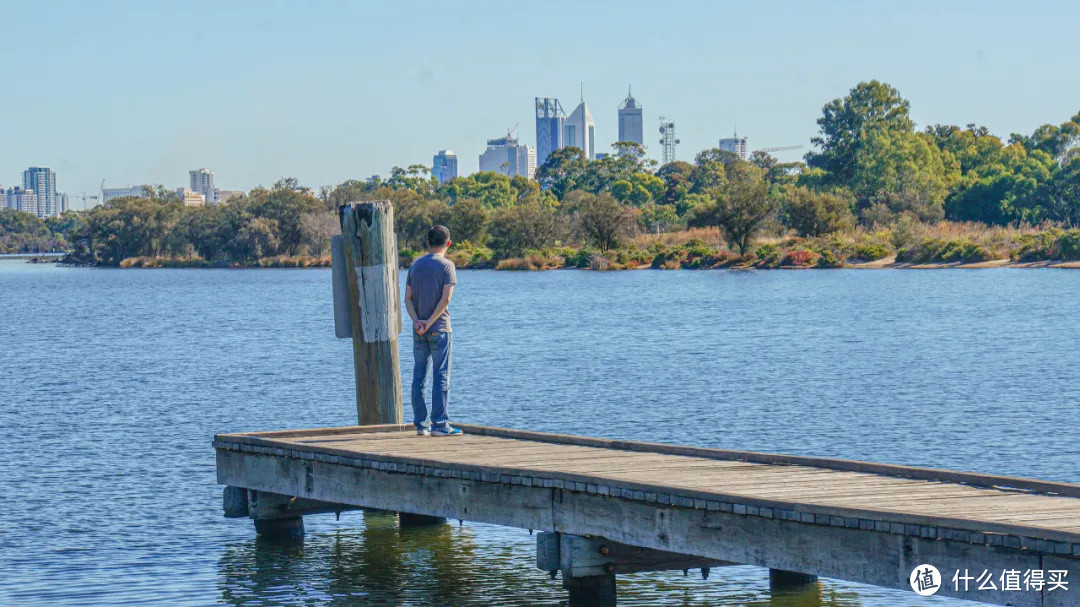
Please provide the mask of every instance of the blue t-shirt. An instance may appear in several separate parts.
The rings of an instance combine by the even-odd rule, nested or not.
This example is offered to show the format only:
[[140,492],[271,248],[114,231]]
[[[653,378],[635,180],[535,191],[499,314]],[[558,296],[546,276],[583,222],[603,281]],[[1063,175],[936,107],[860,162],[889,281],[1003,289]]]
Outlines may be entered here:
[[[428,253],[414,261],[408,272],[407,285],[411,288],[412,302],[420,320],[428,319],[438,305],[444,286],[456,284],[456,269],[454,263],[440,254]],[[451,331],[449,308],[429,327],[428,332]]]

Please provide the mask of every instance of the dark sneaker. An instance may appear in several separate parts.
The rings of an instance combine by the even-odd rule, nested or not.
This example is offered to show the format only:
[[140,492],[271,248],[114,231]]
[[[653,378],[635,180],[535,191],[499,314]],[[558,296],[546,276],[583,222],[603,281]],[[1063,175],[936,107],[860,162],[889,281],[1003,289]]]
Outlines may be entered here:
[[443,427],[435,428],[431,431],[431,436],[458,436],[464,433],[459,429],[448,425]]

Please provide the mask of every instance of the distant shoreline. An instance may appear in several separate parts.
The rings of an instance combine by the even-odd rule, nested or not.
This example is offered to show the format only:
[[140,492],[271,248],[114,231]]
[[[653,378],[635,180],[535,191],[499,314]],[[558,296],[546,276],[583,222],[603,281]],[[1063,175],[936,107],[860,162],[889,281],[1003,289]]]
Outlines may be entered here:
[[[666,271],[677,270],[699,271],[724,269],[741,271],[756,270],[821,270],[844,269],[877,270],[893,269],[906,270],[1025,268],[1080,269],[1080,261],[1046,260],[1025,262],[1003,259],[966,263],[960,262],[919,263],[896,262],[895,255],[873,261],[848,263],[841,266],[830,268],[811,266],[786,266],[758,267],[751,265],[728,265],[720,267],[656,267],[645,265],[599,268],[579,267],[568,265],[544,267],[499,267],[489,264],[479,266],[459,265],[459,269],[494,270],[504,272],[530,272],[560,270],[583,270],[603,272],[612,272],[653,269]],[[286,269],[330,268],[330,258],[271,258],[248,264],[241,264],[233,262],[208,262],[201,260],[135,258],[126,260],[119,266],[88,266],[67,263],[55,258],[45,259],[31,255],[11,255],[4,258],[12,259],[25,258],[28,263],[56,263],[71,267],[88,267],[122,269]],[[407,269],[408,264],[400,264],[399,269]]]

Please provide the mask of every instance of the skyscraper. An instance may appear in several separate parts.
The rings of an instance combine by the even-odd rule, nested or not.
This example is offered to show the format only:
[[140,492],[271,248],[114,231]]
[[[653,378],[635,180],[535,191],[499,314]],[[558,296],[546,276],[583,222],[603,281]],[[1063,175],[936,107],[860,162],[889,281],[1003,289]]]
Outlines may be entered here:
[[56,195],[56,176],[54,171],[47,167],[29,167],[23,174],[23,190],[30,190],[36,194],[37,204],[37,216],[42,217],[50,216],[58,214]]
[[445,183],[458,176],[458,166],[456,154],[451,150],[444,150],[439,151],[433,158],[432,174],[440,184]]
[[566,119],[563,109],[557,98],[535,98],[536,126],[536,164],[542,165],[550,153],[564,146],[564,123]]
[[204,199],[207,204],[216,204],[218,200],[217,194],[214,185],[214,175],[213,171],[207,168],[203,168],[189,171],[190,181],[190,190],[203,195]]
[[488,140],[486,150],[479,158],[480,172],[495,172],[512,177],[516,175],[532,178],[535,173],[537,162],[536,152],[531,146],[519,145],[518,139],[509,135],[496,139]]
[[644,146],[642,108],[632,96],[628,87],[628,96],[618,108],[618,142],[632,142]]
[[596,148],[595,143],[595,124],[583,98],[579,104],[565,121],[564,130],[563,146],[573,146],[582,149],[586,158],[590,160],[595,159]]
[[4,192],[0,190],[3,195],[4,201],[7,207],[15,210],[41,216],[41,212],[39,209],[38,199],[33,190],[27,190],[17,186]]
[[749,153],[747,139],[746,137],[739,138],[736,133],[734,137],[728,138],[723,138],[719,140],[718,149],[735,154],[742,160],[746,160]]

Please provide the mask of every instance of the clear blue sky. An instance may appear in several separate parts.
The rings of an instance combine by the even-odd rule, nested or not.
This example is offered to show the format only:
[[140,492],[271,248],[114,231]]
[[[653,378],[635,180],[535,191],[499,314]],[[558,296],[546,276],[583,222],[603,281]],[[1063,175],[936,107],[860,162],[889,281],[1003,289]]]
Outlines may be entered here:
[[[0,0],[0,58],[5,92],[0,98],[0,186],[16,185],[28,164],[55,167],[60,189],[73,195],[96,190],[103,177],[108,187],[149,182],[185,186],[188,168],[211,167],[222,189],[248,189],[289,175],[312,187],[388,172],[391,165],[426,164],[440,147],[456,150],[463,173],[475,171],[486,139],[499,136],[518,123],[521,140],[534,145],[533,96],[558,96],[568,112],[576,104],[580,81],[604,146],[617,138],[616,111],[629,83],[643,108],[650,156],[659,155],[657,120],[662,113],[676,122],[682,160],[730,135],[736,122],[752,148],[810,143],[823,103],[846,93],[858,81],[876,78],[896,86],[910,101],[917,124],[979,122],[1003,137],[1049,122],[1059,124],[1080,110],[1080,80],[1073,65],[1080,54],[1080,4],[1065,2],[967,1],[843,2],[561,2],[395,2],[382,4],[340,1],[185,2]],[[804,150],[777,155],[786,160],[799,158]]]

